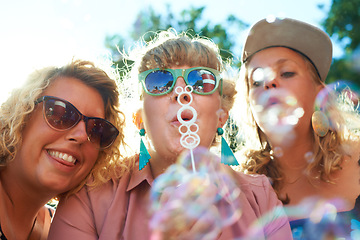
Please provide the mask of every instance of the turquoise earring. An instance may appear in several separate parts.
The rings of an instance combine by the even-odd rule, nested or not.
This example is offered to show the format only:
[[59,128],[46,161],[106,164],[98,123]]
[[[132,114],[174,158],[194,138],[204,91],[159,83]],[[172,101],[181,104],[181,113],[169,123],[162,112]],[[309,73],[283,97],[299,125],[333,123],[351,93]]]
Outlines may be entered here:
[[149,161],[149,160],[151,157],[145,146],[144,141],[143,143],[142,137],[145,136],[145,129],[140,129],[139,133],[141,137],[140,144],[139,164],[139,170],[141,170],[146,166]]
[[222,128],[218,128],[217,131],[218,135],[221,136],[221,163],[225,164],[226,165],[239,165],[232,151],[228,145],[226,141],[221,135],[223,135],[224,131]]

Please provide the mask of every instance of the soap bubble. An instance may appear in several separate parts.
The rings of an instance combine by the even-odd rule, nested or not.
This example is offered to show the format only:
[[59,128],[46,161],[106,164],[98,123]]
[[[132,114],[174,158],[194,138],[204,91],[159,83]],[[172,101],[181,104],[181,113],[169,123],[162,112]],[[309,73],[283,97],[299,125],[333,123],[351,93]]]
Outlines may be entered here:
[[152,217],[150,223],[150,228],[156,233],[162,232],[164,239],[215,239],[224,227],[231,225],[239,219],[242,213],[239,198],[241,191],[236,185],[234,180],[226,166],[220,163],[220,159],[206,149],[200,147],[195,149],[193,153],[196,167],[196,172],[193,171],[190,153],[180,156],[178,163],[170,166],[167,171],[155,179],[151,191],[151,210]]
[[251,89],[250,93],[253,100],[251,106],[254,117],[261,129],[272,139],[272,143],[276,145],[283,145],[290,144],[295,137],[294,128],[297,124],[299,120],[304,114],[304,110],[298,103],[297,99],[288,91],[284,89],[273,89],[264,91],[262,87]]
[[357,239],[351,236],[357,234],[356,229],[352,224],[357,216],[350,211],[342,211],[346,206],[345,201],[338,198],[329,200],[321,199],[313,197],[309,197],[296,206],[286,207],[286,212],[290,219],[298,219],[291,222],[294,240],[307,239],[311,240],[320,239]]
[[[334,106],[337,106],[342,112],[342,116],[346,122],[348,121],[348,126],[352,129],[359,129],[360,125],[358,121],[353,121],[355,112],[354,114],[353,108],[357,109],[359,102],[359,94],[358,87],[350,82],[342,81],[338,81],[333,83],[329,84],[323,89],[319,92],[316,98],[314,106],[315,111],[319,110],[325,113],[329,120],[330,124],[330,128],[334,130],[340,130],[345,125],[340,122],[336,120],[341,116],[334,110]],[[351,124],[349,121],[352,121]]]

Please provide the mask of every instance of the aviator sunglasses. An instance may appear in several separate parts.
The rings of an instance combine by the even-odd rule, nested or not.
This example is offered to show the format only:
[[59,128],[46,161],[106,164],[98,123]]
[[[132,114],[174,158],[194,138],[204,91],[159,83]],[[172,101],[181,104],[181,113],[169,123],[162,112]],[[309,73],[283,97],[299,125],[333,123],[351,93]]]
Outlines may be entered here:
[[110,146],[115,140],[119,133],[118,129],[112,124],[108,121],[104,119],[95,117],[88,117],[84,115],[73,105],[69,102],[65,100],[56,97],[48,96],[43,96],[36,100],[35,103],[36,104],[43,102],[43,115],[45,120],[50,127],[55,130],[62,131],[68,130],[74,127],[82,120],[85,122],[87,136],[89,141],[99,146],[98,149],[104,149]]
[[[186,84],[192,86],[194,93],[202,95],[209,95],[213,93],[218,88],[220,81],[222,85],[222,80],[220,76],[220,72],[214,69],[205,67],[193,67],[195,68],[181,69],[163,69],[157,68],[148,70],[138,74],[139,80],[142,84],[144,91],[148,94],[153,96],[157,96],[164,95],[170,93],[173,89],[178,78],[179,77],[183,77]],[[222,88],[220,91],[220,96],[221,94]]]

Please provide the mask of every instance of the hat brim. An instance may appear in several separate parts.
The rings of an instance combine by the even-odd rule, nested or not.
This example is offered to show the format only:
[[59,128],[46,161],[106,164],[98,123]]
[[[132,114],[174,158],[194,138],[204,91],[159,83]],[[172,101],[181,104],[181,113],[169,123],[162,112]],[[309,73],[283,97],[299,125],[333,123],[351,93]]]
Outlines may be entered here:
[[271,22],[264,19],[261,20],[252,26],[249,33],[244,46],[242,56],[242,62],[244,63],[256,53],[264,49],[271,47],[286,47],[299,52],[306,56],[312,63],[315,67],[322,81],[325,81],[327,75],[331,65],[332,59],[332,44],[330,38],[325,32],[318,28],[309,24],[293,19],[286,18],[284,19],[277,19]]

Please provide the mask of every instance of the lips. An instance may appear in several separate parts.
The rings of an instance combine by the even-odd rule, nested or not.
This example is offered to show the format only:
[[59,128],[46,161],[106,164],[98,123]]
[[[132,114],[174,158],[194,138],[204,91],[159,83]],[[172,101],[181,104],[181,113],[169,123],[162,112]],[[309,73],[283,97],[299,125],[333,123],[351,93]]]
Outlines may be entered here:
[[274,105],[280,103],[279,98],[275,97],[269,97],[267,104],[269,106]]
[[[189,110],[184,110],[186,111],[182,111],[181,114],[181,119],[186,122],[187,121],[188,121],[192,120],[194,116],[193,117],[193,113]],[[179,122],[178,116],[176,114],[171,121],[172,122]]]
[[75,164],[77,160],[77,158],[70,154],[59,151],[51,150],[47,150],[48,154],[53,157],[59,159],[60,159],[66,162],[67,163]]

